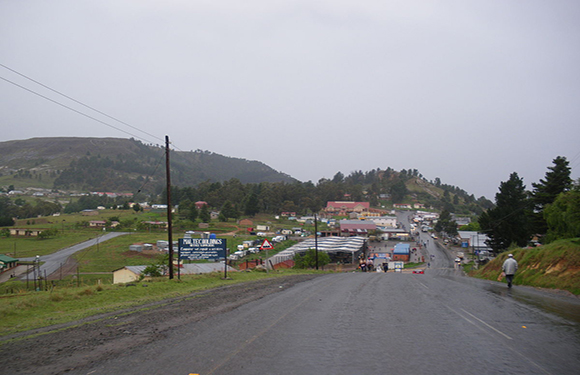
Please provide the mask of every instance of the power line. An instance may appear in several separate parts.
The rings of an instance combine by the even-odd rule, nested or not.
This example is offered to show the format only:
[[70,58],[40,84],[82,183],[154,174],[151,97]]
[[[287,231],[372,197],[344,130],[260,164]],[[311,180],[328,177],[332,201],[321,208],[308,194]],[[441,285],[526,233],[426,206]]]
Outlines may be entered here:
[[20,88],[43,98],[58,105],[63,107],[88,118],[107,126],[136,138],[140,139],[144,141],[151,142],[136,135],[126,131],[108,123],[82,112],[75,109],[34,91],[5,78],[0,76],[0,80],[1,79],[16,86]]
[[[42,83],[36,80],[5,65],[0,63],[0,66],[41,86],[68,99],[72,101],[96,112],[104,116],[145,134],[156,139],[163,141],[163,139],[156,136],[140,129],[129,124],[115,117],[109,115],[99,110],[69,96]],[[16,85],[18,86],[22,88],[22,86]],[[12,83],[11,81],[8,82]]]
[[154,169],[153,172],[148,175],[146,179],[141,186],[137,191],[137,194],[141,192],[144,187],[150,182],[150,178],[151,178],[156,174],[157,170],[161,164],[161,163],[165,158],[166,152],[164,149],[164,151],[159,159],[157,164]]
[[[0,79],[1,79],[20,88],[43,98],[49,101],[95,121],[136,138],[148,142],[152,142],[126,131],[99,119],[75,109],[21,85],[1,76]],[[148,135],[161,141],[162,139],[139,129],[129,124],[81,102],[71,97],[57,91],[4,65],[0,63],[1,66],[46,88],[70,100],[107,117],[123,124]],[[161,162],[159,162],[154,169],[150,177],[155,174]],[[138,189],[137,193],[139,193],[149,181],[145,181],[142,186]],[[173,145],[178,150],[182,151],[177,146]],[[160,161],[163,160],[161,157]]]

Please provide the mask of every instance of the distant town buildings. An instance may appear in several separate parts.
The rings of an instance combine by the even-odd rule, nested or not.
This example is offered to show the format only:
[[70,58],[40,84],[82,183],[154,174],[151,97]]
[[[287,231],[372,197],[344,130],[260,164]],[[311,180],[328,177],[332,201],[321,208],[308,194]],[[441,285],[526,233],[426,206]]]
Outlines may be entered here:
[[328,201],[325,209],[324,209],[327,214],[334,215],[345,216],[351,213],[357,213],[368,212],[370,208],[370,202],[358,202],[336,201]]

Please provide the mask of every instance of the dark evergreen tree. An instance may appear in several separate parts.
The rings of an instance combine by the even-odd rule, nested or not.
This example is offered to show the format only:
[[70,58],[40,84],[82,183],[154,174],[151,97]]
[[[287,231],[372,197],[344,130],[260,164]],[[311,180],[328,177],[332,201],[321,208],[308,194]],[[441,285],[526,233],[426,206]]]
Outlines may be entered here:
[[208,206],[203,204],[200,210],[199,215],[200,220],[204,223],[209,223],[211,219],[211,218]]
[[196,207],[195,204],[192,204],[189,209],[187,218],[191,221],[194,222],[196,221],[199,215],[199,211]]
[[258,213],[260,212],[259,207],[259,203],[257,194],[253,192],[248,197],[245,204],[244,213],[249,216],[254,216]]
[[220,212],[220,214],[224,216],[222,217],[226,220],[220,220],[222,221],[226,221],[230,218],[235,218],[238,216],[233,205],[232,204],[229,200],[226,200],[222,206]]
[[333,178],[332,181],[334,183],[343,183],[344,179],[344,175],[340,172],[337,172]]
[[521,180],[516,172],[510,175],[509,180],[501,183],[498,192],[495,197],[496,207],[485,212],[480,215],[479,223],[483,232],[490,238],[489,245],[496,252],[507,249],[513,244],[520,246],[524,246],[528,243],[531,233],[529,219],[529,202],[522,179]]
[[545,179],[541,179],[538,183],[532,183],[533,189],[531,195],[531,199],[533,206],[532,220],[534,233],[541,234],[546,234],[548,227],[543,212],[546,206],[554,202],[559,194],[570,190],[572,186],[571,171],[569,164],[565,157],[558,156],[553,161],[554,166],[548,167],[549,171],[545,175]]
[[402,202],[405,196],[408,192],[408,190],[403,180],[399,179],[398,181],[393,184],[389,192],[391,194],[391,198],[394,203],[398,203]]
[[441,213],[439,218],[434,228],[438,232],[444,232],[450,236],[454,236],[458,234],[457,229],[457,224],[455,220],[453,220],[452,216],[448,210],[444,209]]

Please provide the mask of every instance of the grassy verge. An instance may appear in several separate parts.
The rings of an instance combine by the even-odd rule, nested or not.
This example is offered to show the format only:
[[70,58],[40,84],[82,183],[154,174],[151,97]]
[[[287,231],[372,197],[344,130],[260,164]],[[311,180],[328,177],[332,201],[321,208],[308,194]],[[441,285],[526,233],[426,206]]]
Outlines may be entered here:
[[1,299],[0,310],[0,336],[11,334],[18,332],[76,320],[103,313],[119,310],[169,298],[187,295],[193,292],[231,284],[246,282],[266,278],[308,273],[314,271],[282,270],[266,274],[262,272],[250,272],[228,273],[229,279],[224,281],[222,273],[182,276],[181,280],[169,280],[165,278],[161,279],[138,283],[130,287],[122,285],[84,285],[80,287],[55,288],[49,291],[33,292],[24,292]]
[[74,254],[73,257],[79,264],[80,272],[86,273],[95,272],[111,272],[122,267],[132,265],[147,265],[156,263],[163,258],[164,253],[152,254],[128,250],[130,245],[136,243],[156,243],[157,240],[166,240],[166,234],[160,233],[136,233],[134,234],[117,237],[100,244],[98,247],[95,245]]
[[[514,279],[515,284],[554,289],[566,290],[576,295],[580,295],[580,238],[557,241],[541,247],[510,250],[514,257],[518,261],[519,267]],[[507,257],[508,251],[501,254],[495,259],[478,270],[472,270],[469,274],[475,277],[492,280],[496,280],[501,271],[501,267]]]
[[404,266],[405,270],[406,269],[412,268],[425,267],[425,263],[405,263]]
[[40,256],[50,254],[62,249],[96,237],[102,233],[89,230],[68,231],[65,235],[60,234],[52,238],[42,239],[34,237],[4,237],[0,238],[0,253],[8,255],[12,257],[17,258]]

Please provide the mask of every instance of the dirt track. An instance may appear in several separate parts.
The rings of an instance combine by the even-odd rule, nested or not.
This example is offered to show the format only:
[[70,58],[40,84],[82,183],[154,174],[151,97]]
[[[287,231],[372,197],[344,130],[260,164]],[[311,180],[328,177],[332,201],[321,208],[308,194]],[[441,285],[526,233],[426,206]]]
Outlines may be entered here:
[[294,275],[223,287],[191,294],[187,296],[171,299],[134,308],[96,316],[80,321],[24,332],[10,336],[0,337],[0,366],[3,375],[14,374],[61,374],[68,371],[81,368],[92,363],[116,356],[137,346],[144,345],[164,336],[166,332],[220,313],[232,310],[241,305],[292,286],[297,283],[316,277],[316,275]]

